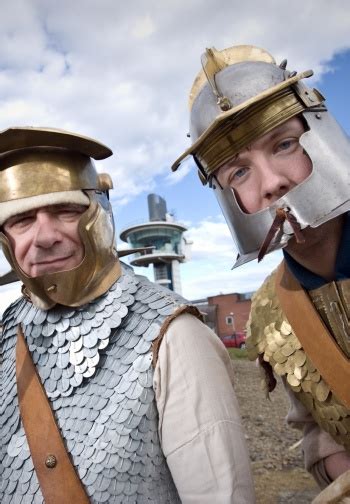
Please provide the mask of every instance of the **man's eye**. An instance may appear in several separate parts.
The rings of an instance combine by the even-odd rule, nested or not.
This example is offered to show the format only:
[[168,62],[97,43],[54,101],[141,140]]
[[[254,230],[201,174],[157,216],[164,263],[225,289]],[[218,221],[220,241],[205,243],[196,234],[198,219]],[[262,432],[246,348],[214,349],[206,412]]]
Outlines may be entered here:
[[279,146],[282,150],[288,149],[291,145],[291,141],[290,140],[286,140],[282,142],[281,142]]
[[79,219],[82,213],[81,211],[75,210],[66,210],[68,211],[63,211],[59,212],[59,218],[62,220],[67,220],[67,221]]
[[231,174],[229,178],[229,182],[234,182],[238,180],[244,176],[247,172],[249,169],[249,168],[245,166],[246,167],[240,167],[233,170],[232,170]]
[[298,147],[299,145],[299,140],[296,138],[290,138],[282,141],[277,145],[277,152],[280,151],[292,150]]
[[239,169],[235,172],[235,177],[241,178],[239,177],[241,177],[247,172],[248,168],[247,167],[243,167]]
[[78,212],[73,210],[64,210],[60,212],[61,215],[72,216],[76,215],[77,213],[78,215]]
[[33,219],[33,217],[31,216],[24,216],[26,217],[21,217],[17,219],[15,219],[11,222],[9,222],[9,227],[15,227],[19,228],[24,227],[30,223]]
[[53,210],[53,213],[57,213],[55,214],[58,215],[63,218],[76,218],[74,217],[79,216],[86,210],[85,206],[76,205],[78,206],[58,207],[59,208]]

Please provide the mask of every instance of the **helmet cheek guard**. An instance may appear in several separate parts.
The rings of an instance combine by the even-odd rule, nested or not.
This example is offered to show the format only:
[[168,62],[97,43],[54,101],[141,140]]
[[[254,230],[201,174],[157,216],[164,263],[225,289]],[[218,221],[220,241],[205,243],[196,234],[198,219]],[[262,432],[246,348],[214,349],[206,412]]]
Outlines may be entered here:
[[[308,130],[300,137],[300,142],[312,162],[312,172],[304,181],[277,200],[267,208],[253,214],[248,214],[242,211],[236,198],[233,189],[229,188],[222,189],[214,177],[211,185],[221,208],[235,243],[238,250],[238,256],[234,268],[258,257],[266,236],[274,222],[278,209],[285,209],[295,218],[301,230],[309,226],[316,227],[350,210],[350,175],[348,161],[350,154],[350,142],[345,133],[329,112],[304,112],[303,116],[308,126]],[[277,230],[268,247],[269,252],[282,248],[286,245],[291,237],[295,236],[295,230],[289,221],[285,220],[282,226]]]

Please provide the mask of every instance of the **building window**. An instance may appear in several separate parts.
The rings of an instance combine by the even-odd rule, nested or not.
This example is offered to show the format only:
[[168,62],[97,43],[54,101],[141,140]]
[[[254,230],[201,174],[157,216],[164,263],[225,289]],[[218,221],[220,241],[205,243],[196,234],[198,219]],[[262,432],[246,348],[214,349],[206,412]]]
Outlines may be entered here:
[[229,326],[233,326],[233,322],[234,322],[233,316],[226,316],[226,324]]

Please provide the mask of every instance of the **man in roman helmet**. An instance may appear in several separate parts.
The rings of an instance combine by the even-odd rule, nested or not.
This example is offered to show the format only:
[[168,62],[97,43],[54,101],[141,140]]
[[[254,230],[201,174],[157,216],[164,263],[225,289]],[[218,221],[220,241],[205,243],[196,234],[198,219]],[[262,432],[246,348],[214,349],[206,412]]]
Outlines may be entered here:
[[233,388],[230,360],[220,341],[198,318],[198,313],[179,296],[136,275],[119,261],[114,241],[114,224],[108,194],[112,186],[110,176],[97,173],[92,159],[104,159],[112,154],[111,150],[95,140],[61,130],[33,128],[11,128],[0,133],[0,218],[2,247],[14,273],[23,283],[23,297],[11,305],[4,314],[1,346],[3,373],[1,392],[1,503],[22,502],[57,504],[67,503],[190,502],[254,502],[254,495],[247,451]]
[[306,86],[304,79],[312,75],[312,71],[291,72],[286,69],[286,59],[278,65],[269,53],[254,46],[237,46],[221,51],[208,48],[202,59],[202,71],[198,74],[190,94],[190,133],[192,145],[173,165],[174,171],[186,156],[193,155],[202,182],[214,190],[239,252],[235,267],[283,247],[284,259],[278,270],[268,277],[253,299],[248,331],[248,347],[251,359],[258,358],[264,370],[269,391],[276,385],[274,374],[282,377],[291,398],[291,407],[288,420],[304,428],[303,447],[306,465],[321,486],[327,485],[350,467],[350,291],[350,221],[348,213],[350,206],[349,174],[350,140],[327,110],[324,98],[317,90]]

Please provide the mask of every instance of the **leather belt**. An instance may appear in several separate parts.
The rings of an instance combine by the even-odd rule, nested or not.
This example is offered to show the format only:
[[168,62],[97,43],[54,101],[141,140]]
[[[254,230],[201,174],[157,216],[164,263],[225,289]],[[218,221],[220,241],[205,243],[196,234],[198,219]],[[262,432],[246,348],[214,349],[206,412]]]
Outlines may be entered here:
[[43,496],[46,504],[61,504],[65,503],[86,504],[90,502],[85,490],[78,476],[67,452],[60,432],[57,426],[56,421],[44,388],[38,375],[25,340],[21,326],[19,324],[17,333],[16,356],[16,368],[17,390],[21,417],[33,462]]

